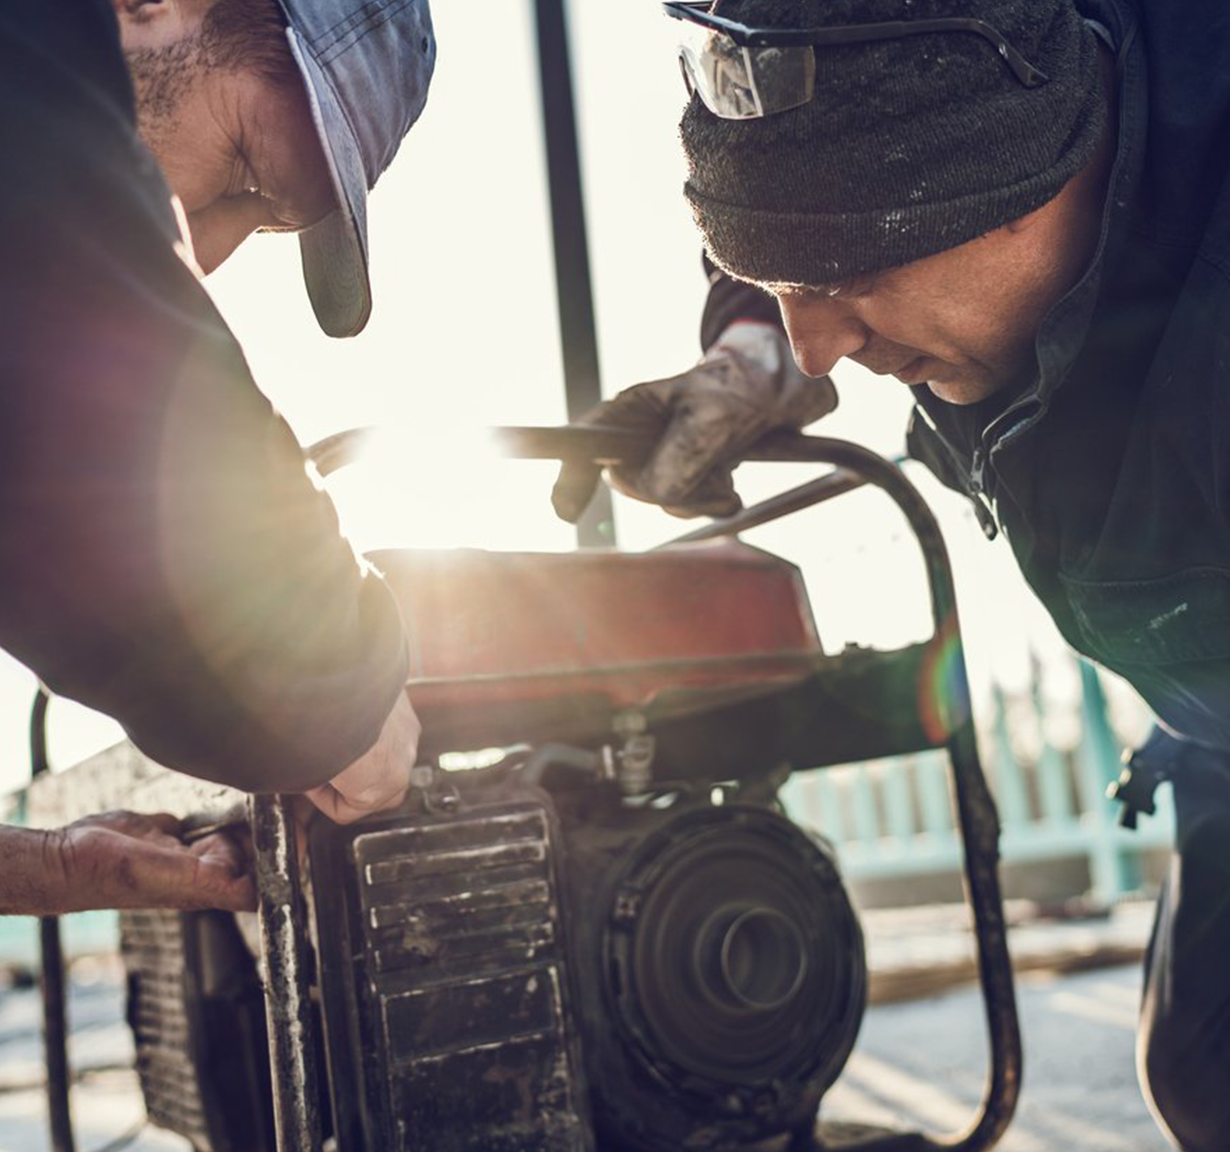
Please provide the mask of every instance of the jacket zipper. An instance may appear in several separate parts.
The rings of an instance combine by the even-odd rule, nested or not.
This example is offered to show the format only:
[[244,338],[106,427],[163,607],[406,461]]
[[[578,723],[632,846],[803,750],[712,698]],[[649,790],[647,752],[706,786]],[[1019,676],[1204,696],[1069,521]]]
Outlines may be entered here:
[[994,540],[998,534],[998,529],[990,502],[985,489],[985,471],[987,460],[987,453],[981,444],[975,448],[968,475],[968,489],[980,527],[988,540]]
[[953,475],[972,505],[981,530],[988,540],[995,540],[999,530],[983,486],[985,465],[985,454],[981,445],[975,449],[972,465],[969,470],[956,451],[939,431],[924,408],[917,406],[915,410],[916,418],[921,420],[929,432],[932,442],[938,445],[949,460]]

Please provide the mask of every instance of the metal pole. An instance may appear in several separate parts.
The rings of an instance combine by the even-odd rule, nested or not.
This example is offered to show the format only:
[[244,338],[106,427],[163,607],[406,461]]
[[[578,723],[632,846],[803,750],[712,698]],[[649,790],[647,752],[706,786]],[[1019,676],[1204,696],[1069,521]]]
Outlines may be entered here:
[[68,1060],[66,1041],[68,1029],[63,960],[58,917],[43,917],[38,920],[41,957],[41,985],[43,1013],[47,1102],[51,1147],[55,1152],[75,1152],[70,1103],[71,1073]]
[[299,927],[305,922],[297,856],[295,825],[288,797],[256,794],[251,800],[251,823],[259,900],[259,920],[273,1093],[275,1135],[278,1152],[320,1152],[322,1145],[315,1023],[312,1013],[305,946]]
[[[535,0],[540,89],[551,212],[558,309],[568,420],[573,422],[602,400],[583,191],[564,0]],[[609,491],[602,487],[577,526],[578,542],[582,547],[610,546],[615,543],[612,507]]]
[[[39,930],[44,1044],[49,1130],[53,1152],[75,1152],[70,1099],[71,1073],[67,1050],[68,1022],[63,957],[59,918],[52,916],[39,918]],[[50,698],[47,690],[40,685],[31,710],[29,732],[32,779],[49,772],[46,733],[46,716]]]

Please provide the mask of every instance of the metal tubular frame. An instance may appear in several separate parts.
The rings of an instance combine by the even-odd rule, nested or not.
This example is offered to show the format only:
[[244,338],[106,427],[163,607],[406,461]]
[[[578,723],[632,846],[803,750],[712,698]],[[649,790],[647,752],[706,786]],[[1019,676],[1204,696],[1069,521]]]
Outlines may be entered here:
[[[988,1075],[980,1108],[967,1130],[952,1137],[905,1135],[909,1152],[983,1152],[995,1144],[1008,1126],[1019,1097],[1022,1059],[1020,1035],[998,873],[999,818],[979,761],[950,565],[939,527],[928,505],[896,464],[858,445],[834,439],[776,432],[751,447],[745,460],[827,464],[835,469],[814,481],[679,538],[675,543],[729,535],[868,484],[881,489],[900,508],[918,541],[927,571],[934,631],[931,643],[946,645],[956,674],[943,719],[948,740],[935,744],[949,749],[955,802],[964,851],[964,877],[978,944],[978,959],[990,1049]],[[492,430],[494,439],[508,456],[525,459],[589,459],[602,463],[629,463],[644,459],[652,445],[641,436],[618,429],[594,428],[504,428]],[[369,435],[364,429],[324,439],[308,453],[324,475],[354,460]],[[902,1133],[858,1146],[864,1152],[902,1148]],[[286,955],[267,965],[270,972],[286,970]],[[293,873],[298,870],[293,854],[286,859]],[[293,943],[294,933],[274,944]],[[271,1017],[271,1050],[278,1050],[273,1038]]]
[[262,966],[271,1071],[275,1139],[279,1152],[319,1152],[322,1146],[321,1089],[317,1066],[317,1034],[310,993],[311,963],[307,953],[306,918],[298,861],[296,827],[289,797],[269,795],[253,795],[249,811],[257,884]]
[[[967,1130],[951,1138],[922,1136],[917,1145],[920,1149],[977,1152],[991,1148],[1007,1129],[1019,1097],[1022,1062],[1020,1034],[998,873],[999,818],[980,764],[949,560],[939,527],[928,505],[895,464],[860,446],[833,439],[781,433],[759,443],[756,458],[835,464],[839,472],[853,473],[886,493],[904,514],[922,550],[929,583],[934,631],[932,642],[948,644],[959,675],[954,678],[955,699],[948,701],[949,750],[957,814],[963,842],[964,876],[978,944],[978,959],[990,1048],[988,1074],[980,1109]],[[758,509],[752,508],[744,518],[751,523]],[[720,535],[736,531],[726,524]]]

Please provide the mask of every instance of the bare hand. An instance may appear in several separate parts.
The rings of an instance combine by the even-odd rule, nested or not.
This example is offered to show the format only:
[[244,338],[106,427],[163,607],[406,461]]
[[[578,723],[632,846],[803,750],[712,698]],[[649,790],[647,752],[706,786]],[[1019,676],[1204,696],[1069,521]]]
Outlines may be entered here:
[[[612,468],[607,475],[612,487],[634,498],[658,504],[677,516],[728,516],[742,507],[731,477],[741,452],[773,428],[798,429],[833,410],[838,401],[830,379],[805,377],[796,367],[784,334],[772,325],[738,321],[695,367],[677,376],[633,386],[587,413],[580,423],[606,425],[637,431],[656,441],[656,448],[642,468]],[[564,520],[575,521],[589,504],[601,471],[590,463],[568,463],[563,466],[551,497],[556,511]]]
[[330,819],[345,824],[400,804],[408,790],[411,770],[414,766],[421,726],[407,696],[403,692],[386,720],[376,744],[365,754],[326,784],[305,792],[308,799]]
[[149,816],[119,811],[89,817],[45,834],[13,829],[40,838],[39,852],[18,854],[17,862],[38,871],[29,890],[42,892],[38,907],[27,910],[33,914],[46,915],[96,909],[145,908],[255,910],[256,898],[241,833],[217,832],[186,845],[177,837],[181,822],[167,813]]

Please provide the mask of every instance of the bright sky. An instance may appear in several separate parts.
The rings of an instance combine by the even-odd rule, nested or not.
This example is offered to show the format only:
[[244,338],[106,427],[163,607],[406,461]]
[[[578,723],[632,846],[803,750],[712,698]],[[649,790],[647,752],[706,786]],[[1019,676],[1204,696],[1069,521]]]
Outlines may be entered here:
[[[295,239],[257,236],[207,283],[247,353],[256,379],[307,443],[347,426],[388,425],[401,448],[382,466],[343,472],[335,489],[345,522],[361,545],[470,546],[534,550],[570,548],[572,531],[554,520],[547,500],[553,469],[545,464],[495,463],[457,445],[467,432],[495,424],[560,424],[564,411],[530,0],[484,6],[480,24],[471,6],[435,0],[439,60],[428,107],[371,198],[370,225],[375,310],[366,332],[352,341],[331,341],[318,331],[302,286]],[[698,238],[683,200],[676,123],[684,96],[669,25],[654,0],[622,0],[616,22],[609,6],[570,3],[604,391],[681,371],[698,356],[697,330],[705,291]],[[918,638],[927,626],[925,588],[916,550],[883,497],[860,493],[757,531],[748,539],[802,563],[825,646],[836,651],[848,640],[889,646]],[[969,658],[976,683],[994,674],[1012,685],[1026,676],[1025,637],[1063,669],[1062,645],[1017,576],[1006,543],[986,544],[963,503],[914,472],[940,511],[956,566]],[[904,387],[853,368],[836,373],[842,404],[823,428],[891,455],[901,451],[909,400]],[[21,785],[28,775],[27,718],[35,683],[27,671],[0,653],[0,793]],[[123,736],[113,723],[61,701],[52,711],[52,763],[65,766]],[[645,547],[681,529],[657,510],[620,503],[616,511],[620,543],[629,548]],[[766,465],[744,468],[740,488],[748,502],[809,477],[807,469]]]

